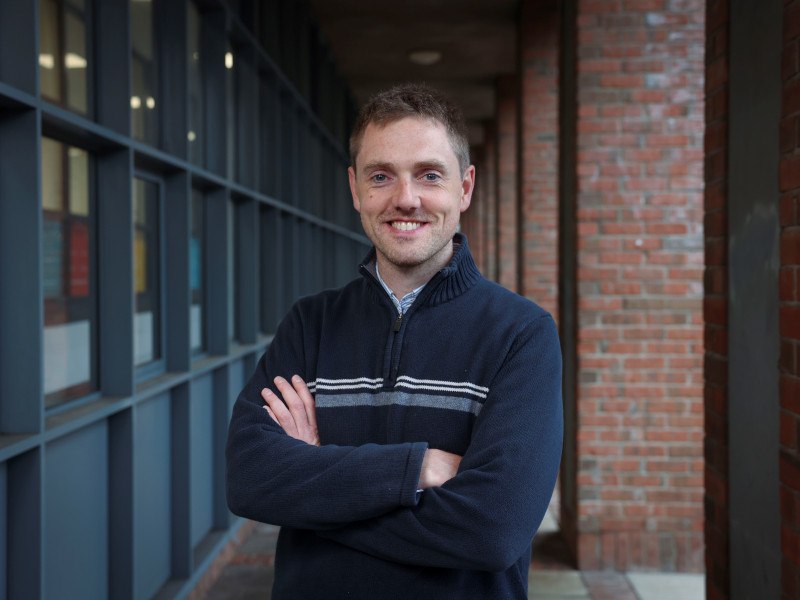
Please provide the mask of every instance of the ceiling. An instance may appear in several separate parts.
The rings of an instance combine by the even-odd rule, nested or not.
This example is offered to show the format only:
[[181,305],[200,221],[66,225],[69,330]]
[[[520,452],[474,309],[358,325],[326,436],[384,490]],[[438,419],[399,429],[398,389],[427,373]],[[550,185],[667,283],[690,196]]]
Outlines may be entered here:
[[[329,43],[341,73],[348,82],[357,102],[361,103],[376,91],[402,81],[424,81],[444,92],[461,105],[470,125],[471,140],[474,144],[482,142],[482,122],[493,117],[495,110],[495,78],[516,71],[516,52],[518,0],[338,0],[311,0],[311,6],[323,34]],[[425,67],[409,61],[409,53],[418,50],[441,51],[441,61]]]

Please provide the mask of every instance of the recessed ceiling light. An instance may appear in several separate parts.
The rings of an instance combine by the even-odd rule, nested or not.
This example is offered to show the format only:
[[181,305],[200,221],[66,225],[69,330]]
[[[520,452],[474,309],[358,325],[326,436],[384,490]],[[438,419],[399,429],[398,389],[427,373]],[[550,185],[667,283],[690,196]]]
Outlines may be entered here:
[[438,63],[442,57],[442,52],[435,50],[416,50],[409,52],[408,59],[413,63],[424,66],[429,66]]

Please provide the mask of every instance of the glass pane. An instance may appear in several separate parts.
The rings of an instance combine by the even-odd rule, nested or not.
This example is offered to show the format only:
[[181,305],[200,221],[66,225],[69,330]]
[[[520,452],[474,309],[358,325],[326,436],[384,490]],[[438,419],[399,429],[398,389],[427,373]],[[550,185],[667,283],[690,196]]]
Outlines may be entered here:
[[62,261],[63,235],[60,220],[56,220],[45,217],[43,224],[43,290],[45,298],[58,298],[62,293],[63,268]]
[[89,58],[87,48],[86,25],[81,14],[69,11],[65,15],[65,54],[63,60],[66,76],[66,102],[69,107],[85,115],[88,111],[88,79],[87,75]]
[[60,42],[58,19],[58,7],[55,0],[40,0],[40,52],[39,57],[41,94],[45,97],[57,101],[61,101],[61,83],[60,54],[59,50]]
[[189,99],[188,128],[187,137],[189,144],[189,159],[196,164],[203,164],[202,144],[204,140],[204,102],[202,80],[201,27],[201,16],[195,4],[190,2],[188,8],[188,77]]
[[193,352],[201,352],[205,346],[204,307],[204,285],[205,281],[204,264],[205,239],[203,234],[204,226],[204,198],[201,192],[193,189],[191,208],[190,268],[190,288],[191,296],[190,319],[190,347]]
[[132,88],[131,105],[132,133],[134,137],[154,145],[158,144],[158,108],[157,104],[158,92],[158,63],[156,59],[156,44],[152,1],[131,0],[132,70]]
[[161,329],[160,252],[159,188],[156,183],[138,178],[133,179],[133,217],[135,230],[133,243],[134,277],[134,289],[136,296],[136,303],[134,317],[134,363],[138,366],[161,358]]
[[41,163],[42,181],[42,207],[46,210],[59,211],[63,210],[64,203],[63,192],[63,145],[49,138],[42,138],[42,159]]
[[77,215],[87,216],[89,212],[88,155],[86,151],[78,148],[71,147],[68,152],[69,170],[69,210],[72,214]]
[[[44,302],[44,384],[47,406],[85,395],[97,389],[96,361],[97,357],[96,338],[97,306],[96,297],[94,243],[94,215],[88,193],[89,161],[86,151],[42,138],[43,276]],[[65,203],[64,190],[70,190],[69,202]],[[70,166],[65,173],[61,165],[68,161]],[[69,211],[63,210],[66,203],[70,207]]]

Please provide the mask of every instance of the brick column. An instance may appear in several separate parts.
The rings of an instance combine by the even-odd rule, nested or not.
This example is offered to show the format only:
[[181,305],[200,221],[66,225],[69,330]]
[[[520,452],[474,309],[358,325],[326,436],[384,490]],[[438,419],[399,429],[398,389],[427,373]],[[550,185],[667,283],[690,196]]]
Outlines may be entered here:
[[578,313],[578,561],[581,569],[628,569],[703,570],[703,528],[702,247],[703,66],[704,2],[697,0],[670,3],[620,0],[579,0],[577,22],[577,121]]
[[520,109],[520,197],[521,207],[519,292],[535,301],[558,319],[558,174],[559,149],[558,142],[559,62],[559,5],[554,1],[525,0],[522,5],[520,29],[521,94]]
[[728,92],[728,0],[710,0],[706,7],[706,105],[704,222],[705,248],[704,304],[705,386],[704,394],[705,440],[705,493],[706,593],[708,600],[719,600],[729,597],[729,578],[728,445],[728,410],[727,383],[728,379],[727,298],[728,294],[727,235],[728,216],[727,212]]
[[780,146],[781,158],[779,175],[780,201],[780,278],[779,283],[781,348],[780,353],[780,492],[782,524],[781,530],[782,562],[782,600],[788,600],[800,597],[800,169],[800,0],[792,0],[784,3],[782,76],[783,92],[780,131]]
[[518,187],[518,117],[519,105],[518,80],[516,74],[500,77],[497,83],[497,171],[497,280],[500,284],[513,291],[518,291],[519,206]]
[[485,250],[484,246],[486,209],[487,198],[486,193],[486,168],[483,149],[472,148],[470,152],[472,164],[475,165],[477,174],[470,207],[461,217],[461,230],[468,238],[473,256],[480,270],[485,274],[484,265]]

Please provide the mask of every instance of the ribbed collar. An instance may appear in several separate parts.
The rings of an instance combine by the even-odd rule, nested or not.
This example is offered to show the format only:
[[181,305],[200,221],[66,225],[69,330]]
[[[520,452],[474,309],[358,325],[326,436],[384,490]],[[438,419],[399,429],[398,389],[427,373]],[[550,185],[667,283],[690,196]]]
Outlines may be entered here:
[[[419,295],[418,302],[430,305],[437,305],[449,301],[465,292],[476,284],[482,276],[471,254],[465,234],[456,233],[453,239],[454,247],[454,253],[449,264],[433,276]],[[360,268],[362,274],[368,274],[374,278],[374,263],[376,259],[376,252],[374,246],[362,262]]]

